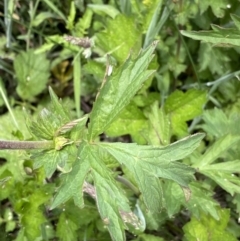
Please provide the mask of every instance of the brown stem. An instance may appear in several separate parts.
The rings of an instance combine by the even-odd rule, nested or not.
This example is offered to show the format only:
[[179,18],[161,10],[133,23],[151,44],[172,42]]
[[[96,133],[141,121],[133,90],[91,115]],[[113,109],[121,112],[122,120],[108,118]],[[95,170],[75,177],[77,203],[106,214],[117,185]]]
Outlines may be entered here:
[[0,140],[0,150],[7,149],[15,150],[24,149],[49,149],[54,147],[54,142],[52,141],[16,141]]

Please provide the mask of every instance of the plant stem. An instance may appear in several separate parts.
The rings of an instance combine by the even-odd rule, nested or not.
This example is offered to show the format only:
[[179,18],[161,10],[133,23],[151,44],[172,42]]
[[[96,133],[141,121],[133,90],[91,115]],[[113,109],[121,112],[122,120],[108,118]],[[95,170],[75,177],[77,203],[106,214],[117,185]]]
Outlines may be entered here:
[[123,184],[129,188],[137,195],[141,194],[140,193],[139,191],[130,181],[119,175],[116,177],[115,178],[115,179]]
[[16,141],[0,140],[0,150],[7,149],[15,150],[26,149],[49,149],[54,147],[54,142],[52,141]]

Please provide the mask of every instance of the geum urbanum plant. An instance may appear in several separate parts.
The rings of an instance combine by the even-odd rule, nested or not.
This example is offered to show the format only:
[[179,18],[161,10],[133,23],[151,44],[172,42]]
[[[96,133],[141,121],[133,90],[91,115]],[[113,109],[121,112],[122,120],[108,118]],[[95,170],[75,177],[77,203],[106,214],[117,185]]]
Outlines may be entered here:
[[158,42],[154,42],[151,46],[141,51],[137,57],[129,56],[125,63],[113,72],[111,76],[106,75],[90,114],[72,121],[67,110],[50,88],[51,104],[49,108],[41,111],[37,121],[29,121],[28,126],[37,141],[13,142],[1,141],[1,148],[39,149],[32,153],[35,169],[43,166],[47,178],[50,178],[56,169],[66,172],[62,175],[62,183],[58,190],[50,208],[53,209],[72,198],[78,207],[83,208],[84,204],[83,191],[95,199],[99,213],[113,240],[125,240],[125,228],[131,231],[138,230],[143,231],[144,225],[138,217],[133,212],[126,194],[117,180],[117,174],[116,168],[121,168],[131,174],[131,180],[124,180],[126,184],[135,187],[140,193],[139,197],[144,203],[146,208],[151,212],[159,212],[166,206],[162,188],[162,180],[167,179],[179,183],[187,197],[190,193],[188,185],[194,178],[194,169],[177,161],[185,157],[194,151],[204,136],[204,134],[196,134],[164,147],[145,145],[139,145],[132,143],[110,143],[96,141],[99,135],[105,131],[129,102],[143,84],[155,71],[147,70]]

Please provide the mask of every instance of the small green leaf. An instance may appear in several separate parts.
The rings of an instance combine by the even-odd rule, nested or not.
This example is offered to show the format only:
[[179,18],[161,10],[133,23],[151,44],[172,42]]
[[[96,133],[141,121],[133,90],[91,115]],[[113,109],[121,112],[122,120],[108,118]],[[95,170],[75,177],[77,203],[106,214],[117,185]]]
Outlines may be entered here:
[[75,34],[76,32],[76,36],[85,36],[87,33],[87,29],[89,29],[91,25],[93,13],[93,11],[91,11],[88,7],[81,18],[79,18],[79,19],[75,26],[74,31]]
[[187,128],[186,121],[192,120],[194,118],[198,116],[202,113],[203,106],[206,102],[206,98],[207,96],[205,91],[198,90],[194,89],[191,89],[184,93],[178,90],[174,92],[167,99],[164,107],[167,114],[170,114],[171,118],[172,130],[176,135],[183,136],[187,134]]
[[[191,196],[188,202],[187,200],[186,202],[185,197],[180,198],[180,196],[177,197],[177,200],[175,199],[176,202],[181,202],[183,206],[191,212],[193,216],[197,217],[195,218],[200,218],[201,212],[203,212],[206,214],[210,214],[214,219],[219,220],[219,215],[216,209],[220,206],[219,205],[213,198],[214,193],[211,191],[204,188],[201,183],[193,182],[191,183],[190,183],[189,187],[191,191]],[[179,194],[181,190],[177,191],[179,187],[175,187],[172,193],[174,196],[175,194],[174,193],[176,190]],[[167,205],[168,205],[168,201],[167,199],[166,201]],[[176,186],[174,183],[173,186],[175,185]]]
[[[233,196],[236,193],[240,194],[240,182],[239,177],[234,174],[221,171],[209,170],[204,170],[200,172],[213,180],[221,187],[228,192]],[[239,173],[239,171],[237,169],[235,172]]]
[[148,66],[153,56],[152,54],[158,42],[154,42],[150,47],[145,50],[141,52],[137,58],[133,60],[131,55],[124,64],[111,75],[106,81],[101,89],[96,101],[93,106],[92,111],[90,115],[89,134],[89,139],[91,140],[95,138],[100,134],[106,130],[110,125],[117,117],[124,108],[126,106],[127,106],[131,99],[136,93],[139,89],[144,81],[154,72],[146,69]]
[[18,55],[14,61],[14,67],[16,74],[17,79],[18,81],[17,92],[21,98],[27,100],[25,99],[31,100],[37,95],[41,93],[46,87],[47,82],[50,74],[50,63],[45,54],[40,54],[36,55],[33,50],[29,50],[28,52],[22,52]]
[[219,138],[228,134],[236,135],[240,135],[240,129],[237,124],[240,120],[240,116],[238,110],[236,113],[235,111],[228,116],[223,111],[223,110],[216,108],[208,110],[205,110],[202,117],[205,123],[200,126],[208,135]]
[[[36,169],[42,166],[44,167],[46,178],[50,178],[59,165],[62,170],[66,167],[68,163],[72,163],[75,158],[75,156],[77,151],[76,147],[72,146],[68,146],[61,150],[54,150],[56,149],[50,150],[45,150],[41,152],[37,152],[30,157],[34,160],[34,163],[33,168]],[[66,168],[70,170],[70,167]]]
[[74,26],[74,22],[76,15],[76,11],[75,2],[73,1],[71,1],[70,10],[67,20],[66,28],[70,30],[72,30]]
[[207,150],[201,157],[193,166],[193,167],[198,168],[201,172],[202,168],[203,168],[209,165],[215,161],[216,161],[218,157],[219,157],[225,152],[232,147],[233,147],[233,145],[240,141],[240,136],[236,136],[232,135],[228,134],[230,135],[226,135],[220,138],[211,146],[207,149]]
[[72,217],[67,217],[65,213],[63,212],[60,216],[58,221],[56,233],[57,237],[59,237],[61,241],[70,241],[77,240],[77,232],[76,232],[79,228],[75,222],[70,218]]
[[150,108],[150,112],[144,114],[150,119],[148,121],[149,125],[148,132],[149,136],[148,137],[148,143],[152,145],[156,145],[163,146],[170,144],[170,136],[171,138],[170,129],[170,115],[165,113],[164,109],[163,108],[159,109],[158,102],[153,103]]
[[48,192],[52,189],[47,186],[40,188],[35,188],[29,196],[31,182],[30,184],[29,182],[29,186],[24,186],[24,188],[28,189],[28,194],[25,190],[25,194],[24,198],[18,200],[18,204],[19,206],[17,210],[17,211],[21,216],[21,225],[24,229],[26,237],[30,240],[35,240],[36,238],[41,236],[41,230],[40,228],[43,223],[47,221],[45,216],[40,208],[41,205],[48,201],[51,197],[52,193]]
[[38,121],[29,121],[28,125],[33,134],[38,138],[44,139],[47,140],[52,140],[58,133],[59,132],[70,122],[70,116],[68,112],[67,113],[66,108],[58,99],[51,88],[49,88],[50,95],[51,99],[51,102],[48,108],[44,108],[39,114],[37,120]]
[[206,11],[209,7],[210,6],[213,12],[216,17],[221,18],[224,16],[224,9],[227,9],[227,5],[229,4],[228,0],[210,0],[206,1],[201,1],[198,3],[201,14]]
[[106,131],[106,135],[112,137],[120,136],[128,134],[130,134],[132,138],[133,142],[135,142],[141,144],[141,143],[145,144],[145,139],[143,138],[142,131],[147,128],[147,120],[143,113],[134,103],[130,103],[120,114],[118,118],[114,121]]
[[65,107],[58,98],[53,91],[51,87],[49,87],[49,91],[51,99],[51,106],[52,104],[51,109],[57,114],[55,115],[59,115],[64,121],[70,121],[69,115],[68,112],[67,112]]
[[[230,57],[229,59],[228,55],[224,55],[222,54],[222,50],[219,48],[214,48],[210,45],[212,44],[202,42],[200,46],[198,58],[199,66],[199,72],[202,72],[206,70],[210,70],[212,74],[217,74],[220,76],[226,75],[225,74],[229,68]],[[225,87],[224,90],[226,90]]]
[[101,48],[106,52],[111,52],[111,54],[115,59],[121,63],[128,57],[130,48],[133,52],[138,51],[141,47],[141,35],[138,28],[136,26],[135,20],[119,13],[114,19],[109,19],[107,22],[106,30],[97,34],[97,45]]
[[229,222],[230,216],[230,211],[226,209],[220,209],[220,207],[218,213],[220,217],[218,221],[214,219],[210,216],[209,215],[201,214],[201,216],[200,220],[199,220],[194,217],[192,217],[190,222],[186,224],[183,228],[184,232],[184,240],[193,241],[199,240],[200,241],[215,241],[224,240],[233,241],[237,241],[237,240],[231,233],[226,230],[227,228],[227,223]]

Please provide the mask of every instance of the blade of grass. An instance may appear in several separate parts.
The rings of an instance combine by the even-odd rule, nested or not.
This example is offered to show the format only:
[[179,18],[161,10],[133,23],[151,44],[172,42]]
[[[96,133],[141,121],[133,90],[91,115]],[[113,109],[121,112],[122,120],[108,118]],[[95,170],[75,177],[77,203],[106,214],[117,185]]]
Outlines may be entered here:
[[182,35],[178,26],[175,20],[174,19],[174,16],[173,18],[173,22],[175,27],[178,32],[180,39],[183,44],[186,51],[188,57],[192,66],[193,70],[197,80],[199,90],[200,88],[201,90],[201,86],[199,77],[196,66],[195,65],[189,50],[188,46],[185,41],[183,36]]
[[11,69],[11,65],[8,63],[4,61],[2,60],[4,59],[0,59],[0,69],[1,69],[5,71],[9,74],[13,76],[14,74],[14,73]]
[[233,77],[237,77],[239,79],[238,75],[240,74],[240,71],[236,71],[236,72],[231,73],[221,77],[218,79],[212,82],[209,82],[205,84],[208,86],[212,86],[209,92],[209,95],[213,93],[222,82],[227,81],[233,78]]
[[17,129],[19,129],[19,126],[17,121],[13,113],[8,101],[6,96],[3,90],[3,87],[2,80],[0,77],[0,93],[3,99],[8,110],[10,114],[14,124]]
[[[238,75],[240,74],[240,71],[235,71],[237,72],[234,72],[227,74],[226,75],[221,77],[216,80],[202,84],[202,86],[212,86],[210,90],[209,91],[208,96],[208,100],[210,101],[216,106],[220,108],[221,108],[221,105],[217,99],[210,95],[217,89],[217,88],[220,84],[233,78],[234,77],[238,78],[239,81],[239,79]],[[202,117],[196,117],[192,122],[189,128],[188,129],[189,133],[191,133],[200,121],[201,121]],[[185,86],[189,88],[194,88],[196,87],[194,83],[193,85]],[[205,106],[203,107],[205,108]]]
[[44,2],[57,14],[58,14],[60,18],[62,18],[66,23],[67,21],[67,20],[64,14],[54,5],[52,1],[48,0],[41,0]]
[[12,23],[12,15],[14,7],[14,0],[4,0],[4,19],[6,30],[6,38],[7,40],[6,47],[9,48],[11,47],[11,39]]
[[30,44],[31,34],[33,23],[37,8],[38,8],[38,5],[40,0],[37,0],[33,8],[33,4],[32,6],[33,2],[30,1],[29,4],[29,8],[30,22],[28,27],[27,36],[27,47],[26,45],[27,50],[29,50]]
[[73,74],[74,74],[73,80],[74,78],[74,92],[75,106],[78,119],[80,117],[80,113],[81,97],[81,60],[80,53],[82,52],[79,52],[76,56],[73,61],[74,70]]
[[154,13],[147,31],[144,42],[143,48],[145,48],[149,46],[157,35],[165,23],[168,18],[170,13],[172,9],[167,6],[166,5],[161,15],[160,21],[159,18],[159,14],[161,10],[162,6],[162,1],[160,1]]
[[120,8],[122,13],[126,15],[130,15],[131,13],[131,1],[127,0],[120,0]]

